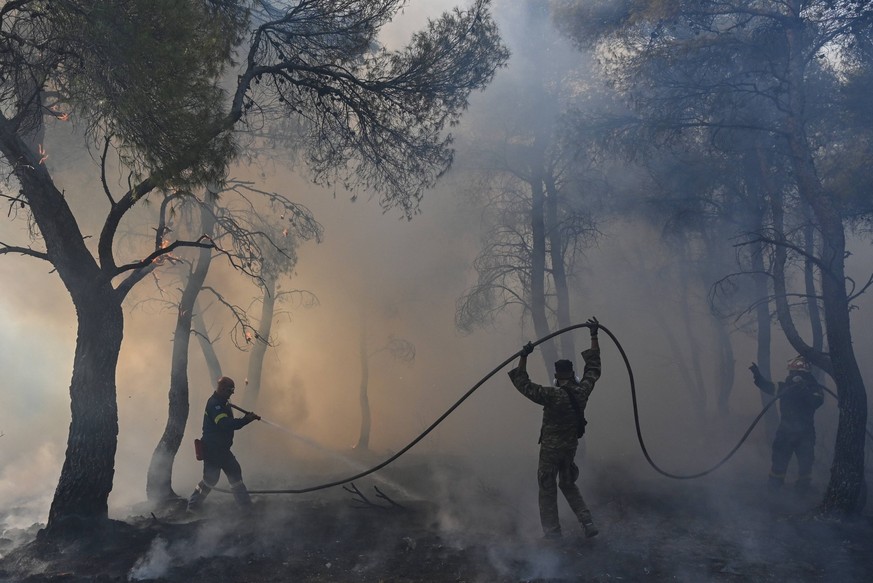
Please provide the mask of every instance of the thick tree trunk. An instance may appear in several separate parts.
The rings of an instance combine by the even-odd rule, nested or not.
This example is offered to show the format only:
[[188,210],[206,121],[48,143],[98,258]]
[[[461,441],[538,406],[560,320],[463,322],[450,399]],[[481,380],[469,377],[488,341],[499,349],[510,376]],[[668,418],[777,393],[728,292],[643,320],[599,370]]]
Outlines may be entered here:
[[800,195],[813,211],[822,234],[821,252],[822,290],[826,337],[829,350],[830,364],[839,399],[839,420],[830,480],[822,502],[822,511],[849,514],[858,512],[864,484],[864,452],[867,415],[867,393],[852,346],[848,297],[845,274],[845,237],[842,216],[835,200],[826,193],[817,174],[813,158],[802,122],[804,109],[804,97],[802,93],[805,61],[801,43],[803,24],[800,18],[801,2],[793,0],[791,4],[796,13],[796,20],[785,30],[789,53],[789,115],[786,121],[786,132],[791,161]]
[[48,172],[37,156],[16,133],[17,128],[3,120],[0,124],[0,149],[13,170],[45,243],[48,256],[70,294],[76,309],[78,328],[70,391],[71,403],[71,421],[65,458],[44,533],[50,535],[79,530],[90,522],[108,519],[108,497],[112,488],[118,427],[115,374],[123,333],[122,296],[112,289],[109,277],[104,274],[85,245],[82,234],[63,194],[55,187]]
[[[180,498],[172,489],[172,471],[175,458],[180,448],[190,411],[188,366],[192,319],[197,297],[201,290],[209,270],[212,250],[208,248],[200,249],[196,266],[191,272],[186,283],[179,305],[172,348],[170,386],[168,396],[168,417],[164,431],[153,453],[147,473],[146,492],[149,502],[160,504]],[[211,210],[204,206],[200,216],[204,234],[213,234],[214,220]]]
[[59,482],[51,505],[46,532],[50,534],[60,534],[85,528],[94,521],[108,518],[108,496],[112,489],[114,473],[114,459],[117,446],[118,425],[115,374],[123,333],[123,312],[115,293],[106,283],[93,285],[90,292],[75,295],[82,297],[77,303],[78,331],[70,393],[71,399],[71,421],[65,458]]
[[249,358],[247,373],[247,387],[244,397],[244,402],[247,408],[252,409],[256,406],[260,393],[264,360],[269,344],[269,339],[271,332],[274,314],[276,297],[276,278],[265,273],[263,285],[262,308],[256,337]]

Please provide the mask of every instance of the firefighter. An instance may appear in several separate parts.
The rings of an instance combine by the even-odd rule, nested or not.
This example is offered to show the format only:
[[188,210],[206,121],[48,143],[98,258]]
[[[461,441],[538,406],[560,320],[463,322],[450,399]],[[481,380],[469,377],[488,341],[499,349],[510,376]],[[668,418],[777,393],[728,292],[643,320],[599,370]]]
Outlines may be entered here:
[[574,461],[578,440],[583,434],[586,423],[584,412],[588,399],[601,373],[601,367],[597,318],[588,319],[590,333],[591,347],[581,353],[585,361],[584,373],[581,380],[576,377],[571,360],[560,360],[555,363],[555,386],[542,386],[532,382],[526,370],[527,357],[533,350],[532,343],[526,344],[522,349],[517,367],[508,373],[517,390],[530,400],[543,406],[543,417],[539,441],[540,445],[538,472],[539,493],[538,498],[541,524],[546,539],[562,537],[557,504],[557,488],[558,486],[583,528],[586,537],[593,537],[600,533],[576,484],[580,472]]
[[232,409],[228,401],[235,391],[235,383],[231,378],[223,376],[218,379],[215,391],[206,404],[203,422],[202,445],[203,477],[188,500],[188,511],[195,512],[200,508],[211,490],[215,486],[222,470],[228,479],[236,502],[242,507],[251,507],[251,499],[242,479],[242,471],[240,465],[231,450],[235,431],[261,418],[250,411],[240,418],[234,418]]
[[794,487],[800,495],[809,492],[814,454],[815,438],[814,413],[823,403],[824,389],[811,374],[809,362],[800,355],[788,361],[788,373],[785,380],[775,384],[763,376],[755,362],[749,367],[753,375],[754,382],[759,389],[768,394],[780,398],[780,421],[772,446],[772,461],[768,484],[771,491],[777,491],[783,486],[787,469],[792,455],[796,455],[798,466],[798,477]]

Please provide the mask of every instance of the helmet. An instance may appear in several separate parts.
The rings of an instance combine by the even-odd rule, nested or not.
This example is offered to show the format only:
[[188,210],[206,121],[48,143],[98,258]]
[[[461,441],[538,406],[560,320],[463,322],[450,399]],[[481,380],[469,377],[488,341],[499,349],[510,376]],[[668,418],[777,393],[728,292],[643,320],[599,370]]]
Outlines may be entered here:
[[217,381],[217,389],[234,389],[235,385],[234,381],[230,377],[222,376]]
[[571,379],[575,377],[572,361],[564,359],[555,362],[555,377],[559,379]]
[[788,361],[787,366],[788,371],[810,371],[810,365],[808,361],[802,356],[798,355]]

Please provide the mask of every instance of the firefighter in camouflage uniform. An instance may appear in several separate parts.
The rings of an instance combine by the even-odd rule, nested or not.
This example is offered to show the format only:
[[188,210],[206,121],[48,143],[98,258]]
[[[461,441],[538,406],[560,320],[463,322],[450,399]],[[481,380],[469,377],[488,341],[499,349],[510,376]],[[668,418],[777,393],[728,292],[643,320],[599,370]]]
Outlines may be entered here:
[[809,491],[814,457],[814,449],[816,437],[814,423],[814,412],[822,405],[824,389],[810,372],[810,365],[803,357],[797,356],[788,362],[788,374],[784,382],[774,383],[763,376],[755,362],[749,367],[753,375],[756,386],[764,392],[779,398],[780,421],[772,447],[772,462],[768,485],[771,490],[777,490],[782,487],[791,457],[796,454],[798,465],[798,477],[795,486],[797,492],[803,494]]
[[540,447],[538,470],[540,520],[546,538],[560,538],[561,534],[558,511],[557,489],[560,489],[583,528],[586,537],[595,537],[599,532],[576,483],[580,472],[574,460],[579,438],[583,434],[585,426],[584,409],[596,382],[601,374],[601,367],[597,318],[588,320],[591,337],[591,347],[581,353],[586,363],[581,381],[575,375],[572,362],[568,360],[560,360],[555,363],[555,386],[542,386],[532,382],[526,370],[527,357],[533,350],[532,342],[525,345],[521,351],[518,367],[509,372],[510,379],[519,392],[532,401],[543,406],[543,418],[539,441]]

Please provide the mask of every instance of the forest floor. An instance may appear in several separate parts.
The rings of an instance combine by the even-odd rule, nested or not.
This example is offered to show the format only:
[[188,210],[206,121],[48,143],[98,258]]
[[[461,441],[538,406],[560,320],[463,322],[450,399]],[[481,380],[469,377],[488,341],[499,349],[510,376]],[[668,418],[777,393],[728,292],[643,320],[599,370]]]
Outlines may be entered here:
[[[471,582],[494,583],[564,581],[811,582],[816,581],[873,582],[873,518],[867,514],[851,520],[831,521],[817,519],[810,509],[820,494],[800,500],[789,490],[774,499],[763,495],[761,484],[724,483],[704,489],[693,482],[639,481],[616,469],[600,473],[595,483],[582,482],[601,532],[590,540],[563,514],[564,539],[548,542],[530,525],[537,499],[506,501],[458,468],[454,489],[429,501],[394,498],[401,508],[378,496],[371,483],[360,487],[370,504],[339,488],[302,496],[257,497],[253,510],[241,515],[229,497],[213,493],[202,516],[190,517],[179,511],[150,512],[113,522],[88,536],[64,542],[36,540],[38,525],[26,530],[7,529],[0,541],[0,583],[155,581],[169,583],[376,582],[418,583]],[[419,485],[427,484],[431,467],[420,465],[407,470]],[[521,507],[528,518],[520,522]]]

